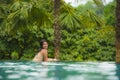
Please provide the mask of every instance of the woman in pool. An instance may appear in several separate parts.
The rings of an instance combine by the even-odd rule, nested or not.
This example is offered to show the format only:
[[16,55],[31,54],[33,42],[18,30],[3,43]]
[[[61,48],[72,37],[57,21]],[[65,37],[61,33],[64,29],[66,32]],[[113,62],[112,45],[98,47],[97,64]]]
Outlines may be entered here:
[[37,55],[35,55],[35,57],[33,59],[34,62],[49,61],[58,61],[55,59],[48,58],[48,53],[47,48],[48,50],[48,44],[46,40],[41,40],[40,44],[41,48]]

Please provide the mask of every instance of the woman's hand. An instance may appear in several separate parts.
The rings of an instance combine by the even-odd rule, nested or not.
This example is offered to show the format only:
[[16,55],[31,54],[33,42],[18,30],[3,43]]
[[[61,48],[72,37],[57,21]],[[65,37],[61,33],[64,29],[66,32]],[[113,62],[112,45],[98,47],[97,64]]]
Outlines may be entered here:
[[48,61],[52,62],[53,61],[59,61],[57,59],[53,58],[48,58]]

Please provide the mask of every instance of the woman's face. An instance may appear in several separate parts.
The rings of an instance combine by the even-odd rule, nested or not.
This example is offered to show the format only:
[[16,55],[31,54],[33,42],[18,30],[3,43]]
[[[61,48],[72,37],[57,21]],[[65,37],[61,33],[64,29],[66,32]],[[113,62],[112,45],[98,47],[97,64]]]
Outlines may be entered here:
[[48,48],[48,43],[47,42],[43,42],[43,48],[46,49]]

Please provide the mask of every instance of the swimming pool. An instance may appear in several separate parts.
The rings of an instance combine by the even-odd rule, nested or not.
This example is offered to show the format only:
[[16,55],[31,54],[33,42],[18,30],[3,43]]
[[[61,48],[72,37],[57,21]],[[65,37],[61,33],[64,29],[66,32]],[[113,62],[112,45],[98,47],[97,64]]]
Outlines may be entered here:
[[0,80],[120,80],[120,65],[113,62],[44,62],[38,63],[26,61],[0,61]]

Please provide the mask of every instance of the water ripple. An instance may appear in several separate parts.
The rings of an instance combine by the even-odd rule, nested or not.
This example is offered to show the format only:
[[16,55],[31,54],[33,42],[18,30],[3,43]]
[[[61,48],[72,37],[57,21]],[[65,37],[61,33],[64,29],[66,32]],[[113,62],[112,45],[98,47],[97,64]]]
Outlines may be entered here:
[[73,79],[78,80],[120,80],[120,65],[113,62],[42,62],[40,63],[19,61],[15,62],[16,61],[11,61],[7,62],[3,61],[4,62],[0,62],[0,80],[75,80]]

